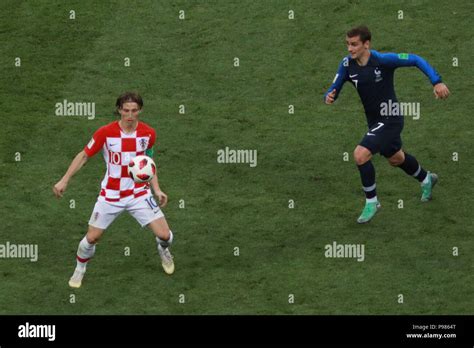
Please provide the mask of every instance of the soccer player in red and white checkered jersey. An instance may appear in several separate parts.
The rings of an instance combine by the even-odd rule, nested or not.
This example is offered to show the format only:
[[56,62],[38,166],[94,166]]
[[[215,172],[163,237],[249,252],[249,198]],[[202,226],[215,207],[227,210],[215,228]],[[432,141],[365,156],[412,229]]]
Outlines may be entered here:
[[[87,264],[95,252],[95,246],[105,230],[122,211],[127,210],[142,226],[149,226],[156,237],[158,251],[162,261],[163,268],[167,274],[172,274],[174,270],[174,263],[169,248],[173,240],[173,235],[160,208],[165,206],[168,199],[166,194],[159,187],[157,175],[154,176],[150,183],[135,183],[128,175],[127,166],[133,157],[144,154],[151,157],[156,136],[153,128],[138,120],[143,104],[142,98],[136,93],[127,92],[118,97],[116,104],[117,110],[121,117],[120,121],[113,122],[98,129],[83,150],[75,157],[64,176],[52,189],[57,198],[62,197],[71,178],[87,161],[92,156],[101,150],[107,167],[106,173],[101,185],[101,190],[90,219],[88,231],[85,237],[80,241],[77,253],[77,265],[73,275],[69,281],[69,285],[74,288],[80,288]],[[150,185],[159,202],[159,206],[150,191]]]

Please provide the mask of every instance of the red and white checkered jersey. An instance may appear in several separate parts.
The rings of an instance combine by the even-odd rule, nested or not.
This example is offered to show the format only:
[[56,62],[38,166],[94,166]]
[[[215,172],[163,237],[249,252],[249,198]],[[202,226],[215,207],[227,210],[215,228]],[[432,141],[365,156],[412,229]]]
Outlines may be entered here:
[[132,178],[128,175],[127,167],[131,159],[139,155],[143,155],[145,151],[153,146],[155,142],[156,136],[155,130],[148,125],[142,122],[138,122],[137,128],[133,133],[129,134],[124,133],[120,127],[118,120],[98,129],[84,150],[88,158],[94,155],[100,150],[102,150],[107,169],[103,180],[101,184],[101,190],[100,195],[107,201],[116,202],[125,197],[132,195],[138,197],[148,193],[150,189],[149,183],[135,183]]

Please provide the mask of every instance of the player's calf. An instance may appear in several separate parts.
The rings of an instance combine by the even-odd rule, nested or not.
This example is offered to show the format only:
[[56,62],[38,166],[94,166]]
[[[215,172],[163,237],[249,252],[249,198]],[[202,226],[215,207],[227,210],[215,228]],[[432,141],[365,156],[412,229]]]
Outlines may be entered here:
[[90,244],[85,236],[80,242],[78,248],[76,258],[76,267],[72,276],[69,281],[69,286],[74,288],[78,288],[81,286],[83,277],[86,271],[88,261],[92,258],[95,253],[95,244]]
[[81,286],[83,277],[86,271],[86,268],[89,261],[95,254],[96,246],[97,241],[99,240],[104,230],[102,230],[92,226],[89,226],[89,229],[85,237],[80,241],[77,252],[76,259],[76,267],[72,277],[70,278],[69,282],[69,286],[74,288],[78,288]]
[[362,146],[357,146],[354,155],[360,175],[363,189],[366,199],[366,204],[361,214],[357,220],[358,223],[365,223],[371,220],[375,215],[380,205],[377,196],[375,178],[375,169],[370,159],[372,156],[370,151],[366,148]]
[[173,274],[175,269],[173,258],[168,247],[172,244],[174,237],[172,232],[169,228],[165,218],[163,217],[158,219],[153,220],[149,225],[150,229],[154,232],[157,244],[157,249],[159,254],[162,261],[162,266],[164,270],[167,274]]
[[[422,182],[426,179],[427,173],[421,166],[418,162],[415,157],[407,153],[404,153],[404,161],[397,166],[402,169],[405,173],[411,176],[412,176],[420,182]],[[393,155],[396,156],[397,154]],[[390,158],[389,161],[391,160]]]
[[158,237],[156,237],[157,245],[158,252],[162,261],[162,266],[164,270],[167,274],[173,274],[175,269],[173,257],[170,252],[169,247],[172,244],[173,240],[173,235],[172,231],[169,231],[169,238],[168,240],[164,240]]
[[[422,190],[422,194],[421,201],[426,202],[432,199],[432,189],[437,184],[438,178],[436,174],[425,171],[418,162],[415,157],[407,153],[404,153],[401,150],[391,157],[389,159],[390,164],[395,165],[399,167],[408,174],[412,176],[420,182]],[[400,161],[402,157],[404,161]],[[399,154],[403,154],[403,157],[401,155]]]

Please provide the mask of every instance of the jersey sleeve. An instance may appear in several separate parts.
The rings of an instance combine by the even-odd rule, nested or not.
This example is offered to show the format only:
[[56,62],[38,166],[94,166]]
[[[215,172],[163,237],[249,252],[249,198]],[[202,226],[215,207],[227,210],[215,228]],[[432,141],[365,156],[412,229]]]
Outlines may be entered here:
[[148,144],[147,150],[148,149],[152,149],[153,145],[155,144],[156,138],[156,133],[154,129],[152,129],[150,140]]
[[84,147],[84,151],[88,157],[90,157],[96,154],[103,146],[106,138],[105,133],[105,128],[101,126],[94,134],[88,144]]
[[416,66],[419,69],[429,78],[432,85],[442,82],[441,76],[437,72],[426,60],[421,57],[414,54],[402,53],[398,54],[394,53],[378,53],[379,60],[383,66],[387,66],[391,68]]
[[348,76],[348,72],[347,68],[349,64],[349,57],[345,57],[341,62],[338,68],[337,72],[331,85],[325,94],[324,93],[323,101],[325,101],[328,94],[335,89],[336,89],[335,100],[336,100],[339,94],[342,89],[344,83],[349,80]]
[[150,156],[148,157],[153,157],[154,152],[153,147],[154,144],[156,140],[156,133],[153,128],[151,133],[150,140],[147,148],[145,151],[145,155]]

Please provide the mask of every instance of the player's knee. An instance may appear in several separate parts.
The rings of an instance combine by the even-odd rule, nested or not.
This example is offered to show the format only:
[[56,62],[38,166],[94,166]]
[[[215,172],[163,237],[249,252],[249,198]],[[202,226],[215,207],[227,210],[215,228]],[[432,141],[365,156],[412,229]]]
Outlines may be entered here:
[[172,231],[168,229],[169,230],[164,231],[161,233],[156,237],[159,243],[161,244],[165,244],[168,246],[172,244],[174,239],[174,237]]
[[168,225],[165,218],[163,217],[152,221],[148,226],[153,232],[156,236],[162,240],[168,240],[172,234]]
[[398,159],[394,159],[390,158],[389,160],[389,164],[394,167],[397,167],[399,166],[404,162],[402,161],[401,160],[397,158]]
[[95,244],[99,241],[100,237],[100,236],[91,235],[87,234],[86,236],[87,242],[91,244]]
[[400,151],[388,159],[389,162],[391,166],[397,167],[401,165],[404,162],[405,158],[404,153]]
[[87,241],[91,244],[96,244],[100,239],[102,235],[103,231],[103,230],[98,229],[89,227],[89,229],[86,235],[86,237]]
[[161,231],[160,236],[159,238],[170,243],[171,245],[172,239],[172,234],[171,230],[167,229]]
[[157,233],[155,233],[160,239],[165,241],[169,240],[170,236],[169,231],[168,229],[159,229]]
[[173,240],[174,239],[173,234],[171,230],[168,230],[168,243],[171,244],[172,244]]
[[370,161],[370,154],[369,154],[365,151],[358,148],[356,148],[353,153],[354,160],[357,165],[362,165],[368,161],[369,159]]

